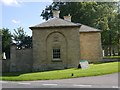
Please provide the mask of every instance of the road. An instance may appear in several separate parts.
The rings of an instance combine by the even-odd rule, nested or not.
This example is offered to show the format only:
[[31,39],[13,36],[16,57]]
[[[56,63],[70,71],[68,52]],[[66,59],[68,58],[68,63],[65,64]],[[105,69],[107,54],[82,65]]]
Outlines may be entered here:
[[67,79],[55,80],[48,80],[32,81],[0,81],[1,85],[2,83],[2,88],[118,88],[118,73],[114,73],[116,74],[111,74],[99,76],[86,77],[76,78]]

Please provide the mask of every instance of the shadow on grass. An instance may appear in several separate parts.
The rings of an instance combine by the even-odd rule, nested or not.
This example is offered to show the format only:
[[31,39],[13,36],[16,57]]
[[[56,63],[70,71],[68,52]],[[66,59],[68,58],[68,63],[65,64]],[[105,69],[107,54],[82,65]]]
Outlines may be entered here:
[[52,71],[56,71],[54,70],[48,70],[46,71],[41,71],[29,72],[2,72],[2,76],[1,74],[0,76],[12,77],[15,76],[19,76],[23,74],[27,74],[30,73],[28,74],[33,73],[45,72]]
[[19,76],[23,74],[28,74],[24,72],[25,73],[21,72],[6,72],[8,73],[5,72],[1,74],[3,75],[2,76],[12,77],[13,76]]
[[[1,76],[0,74],[0,76],[7,77],[19,76],[23,74],[38,73],[42,72],[40,73],[44,72],[55,71],[57,70],[47,70],[45,71],[40,71],[28,72],[3,72]],[[62,70],[60,69],[58,70],[56,71],[58,72]],[[65,68],[64,70],[66,70]]]

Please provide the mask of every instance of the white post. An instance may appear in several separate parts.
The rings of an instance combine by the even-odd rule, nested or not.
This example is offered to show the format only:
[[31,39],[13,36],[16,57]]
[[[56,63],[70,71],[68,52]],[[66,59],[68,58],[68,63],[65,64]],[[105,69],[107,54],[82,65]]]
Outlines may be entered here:
[[4,51],[3,54],[3,59],[6,59],[6,55]]
[[103,51],[103,58],[105,56],[104,49]]

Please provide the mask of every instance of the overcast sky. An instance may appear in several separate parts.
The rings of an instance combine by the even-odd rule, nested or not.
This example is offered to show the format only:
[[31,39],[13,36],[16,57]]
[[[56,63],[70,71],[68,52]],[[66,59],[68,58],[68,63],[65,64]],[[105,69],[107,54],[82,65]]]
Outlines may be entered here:
[[52,0],[42,0],[44,1],[40,0],[29,0],[25,2],[24,0],[24,2],[21,0],[21,2],[19,2],[16,0],[1,0],[0,3],[1,4],[0,7],[0,15],[3,15],[0,18],[2,22],[0,22],[0,28],[4,28],[2,27],[10,29],[11,32],[13,33],[14,30],[12,29],[15,29],[19,27],[23,27],[26,33],[31,36],[32,34],[31,29],[30,31],[29,26],[41,23],[44,21],[40,15],[43,9],[46,9],[44,8],[52,3]]

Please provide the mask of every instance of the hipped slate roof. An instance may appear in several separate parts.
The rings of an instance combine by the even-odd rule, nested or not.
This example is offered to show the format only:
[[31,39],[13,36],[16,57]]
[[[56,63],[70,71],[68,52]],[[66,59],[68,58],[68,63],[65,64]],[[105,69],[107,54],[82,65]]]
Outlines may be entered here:
[[47,21],[37,25],[30,27],[28,28],[32,29],[39,28],[43,28],[56,27],[72,27],[72,26],[76,27],[80,27],[80,24],[76,24],[69,21],[68,21],[58,18],[54,17],[56,18],[53,18]]
[[101,30],[90,27],[85,25],[81,25],[80,30],[79,28],[79,32],[101,32]]
[[77,24],[66,20],[55,17],[47,21],[37,25],[29,27],[29,28],[33,30],[33,29],[44,28],[57,27],[80,27],[79,32],[100,32],[101,30],[96,29],[82,24],[78,23]]

